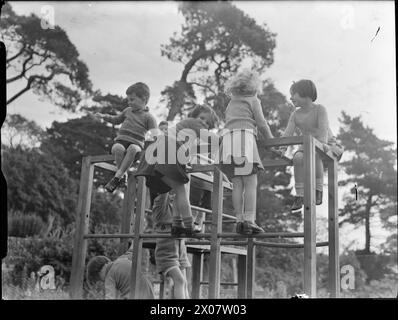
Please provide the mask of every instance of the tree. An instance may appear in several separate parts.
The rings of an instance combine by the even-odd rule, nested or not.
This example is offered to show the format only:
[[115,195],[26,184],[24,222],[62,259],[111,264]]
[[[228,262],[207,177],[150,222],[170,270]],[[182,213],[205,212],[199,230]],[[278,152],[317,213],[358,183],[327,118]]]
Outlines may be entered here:
[[2,7],[2,17],[0,24],[2,31],[2,38],[7,48],[6,66],[8,75],[7,84],[24,82],[24,87],[8,99],[7,105],[14,101],[29,90],[49,100],[57,106],[70,111],[75,111],[83,96],[91,92],[92,85],[88,73],[88,69],[85,63],[79,59],[79,53],[63,29],[56,25],[53,29],[42,29],[40,18],[34,14],[27,16],[19,16],[12,9],[11,5],[7,3]]
[[36,214],[46,221],[52,216],[58,216],[64,224],[68,224],[74,219],[77,194],[77,182],[70,178],[68,171],[59,160],[49,154],[45,154],[38,149],[25,150],[19,147],[13,149],[6,147],[2,151],[2,170],[6,179],[7,185],[7,198],[9,211],[19,211],[25,214],[32,213]]
[[[345,149],[352,157],[348,160],[340,163],[349,177],[344,180],[339,182],[339,186],[351,185],[351,192],[345,195],[345,206],[340,211],[339,215],[343,218],[339,224],[350,223],[356,225],[365,225],[365,246],[363,253],[368,255],[371,251],[371,218],[377,214],[387,212],[388,216],[397,215],[396,208],[397,194],[396,149],[393,148],[393,143],[385,140],[380,139],[374,134],[372,129],[364,125],[360,117],[351,117],[342,111],[341,125],[339,133],[337,137],[342,143]],[[354,184],[357,184],[358,196],[356,200],[355,189]]]
[[[161,53],[172,61],[184,64],[183,70],[180,79],[170,86],[166,87],[162,94],[169,110],[167,119],[171,120],[184,111],[184,105],[187,109],[196,99],[194,88],[199,88],[200,92],[205,95],[205,99],[221,116],[226,104],[226,98],[223,92],[223,86],[227,78],[238,69],[246,57],[251,59],[256,70],[260,72],[273,63],[273,50],[275,46],[275,35],[268,30],[266,26],[258,26],[255,21],[229,2],[181,2],[179,8],[185,19],[180,35],[174,34],[169,43],[161,46]],[[197,75],[195,78],[190,79],[192,75]]]
[[42,138],[43,138],[44,132],[38,124],[33,121],[30,121],[24,117],[18,114],[9,114],[6,118],[2,128],[2,143],[7,144],[10,148],[14,148],[18,146],[22,148],[29,148],[38,147]]
[[[99,122],[88,116],[82,116],[84,117],[72,119],[62,123],[54,121],[51,127],[47,129],[46,137],[42,143],[41,149],[46,152],[58,158],[69,171],[72,178],[78,180],[80,179],[81,167],[81,161],[84,156],[93,155],[109,154],[116,133],[108,126],[104,123]],[[109,178],[108,176],[104,177],[102,171],[101,173],[96,170],[96,179]]]

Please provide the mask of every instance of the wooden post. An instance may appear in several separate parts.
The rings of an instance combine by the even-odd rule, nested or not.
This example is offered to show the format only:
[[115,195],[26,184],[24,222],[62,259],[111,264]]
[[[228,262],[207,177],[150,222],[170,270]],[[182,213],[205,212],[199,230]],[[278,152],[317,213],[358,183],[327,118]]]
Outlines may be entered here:
[[146,197],[147,189],[145,183],[145,178],[141,176],[138,179],[137,204],[135,216],[133,248],[133,255],[131,272],[130,285],[130,299],[138,299],[140,294],[139,289],[141,274],[142,252],[143,250],[142,245],[143,239],[139,237],[143,230],[143,222],[145,213],[146,201]]
[[310,297],[316,298],[316,217],[315,194],[315,145],[312,136],[305,135],[304,138],[304,144],[303,148],[304,156],[304,292]]
[[213,211],[212,213],[211,236],[210,254],[209,279],[209,291],[208,297],[211,299],[215,299],[219,298],[220,288],[220,276],[221,254],[220,246],[221,238],[218,237],[218,234],[222,232],[222,222],[223,200],[223,185],[222,180],[221,173],[219,169],[215,169],[214,172],[213,188],[212,199],[212,207]]
[[192,299],[199,299],[200,297],[200,289],[201,287],[200,282],[202,281],[203,261],[203,254],[200,252],[196,253],[193,253],[192,262],[192,295],[191,293]]
[[[131,232],[131,217],[134,210],[134,207],[136,195],[136,186],[137,178],[132,174],[128,174],[128,184],[126,192],[124,194],[123,204],[122,207],[121,221],[120,234],[126,234]],[[124,238],[120,238],[119,255],[123,254],[127,251],[128,247],[128,239]]]
[[330,297],[337,298],[340,296],[340,283],[339,260],[339,236],[338,213],[338,192],[337,169],[337,161],[333,160],[328,162],[328,232],[329,254],[329,285]]
[[254,293],[255,275],[255,246],[253,241],[253,237],[248,239],[247,252],[247,290],[246,295],[247,293],[247,298],[253,298]]
[[87,247],[87,241],[83,236],[88,233],[91,200],[92,186],[93,182],[94,166],[91,162],[91,157],[87,156],[82,159],[82,167],[80,181],[80,185],[76,216],[76,227],[73,250],[71,275],[70,282],[70,295],[71,299],[81,299],[83,294],[83,286],[85,262]]
[[246,292],[247,286],[247,273],[246,269],[247,265],[247,256],[245,255],[238,255],[237,260],[238,258],[238,298],[246,298],[247,296]]

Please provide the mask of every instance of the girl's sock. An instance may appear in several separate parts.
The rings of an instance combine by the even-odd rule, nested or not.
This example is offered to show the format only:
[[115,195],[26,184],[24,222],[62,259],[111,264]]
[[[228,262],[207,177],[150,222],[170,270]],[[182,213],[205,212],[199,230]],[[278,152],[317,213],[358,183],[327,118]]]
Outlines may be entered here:
[[173,216],[172,219],[172,225],[175,226],[182,226],[182,218],[179,216]]
[[184,224],[185,227],[193,226],[193,217],[191,216],[187,217],[183,217],[182,220]]
[[252,212],[248,211],[243,213],[243,217],[244,221],[248,221],[254,223],[255,223],[255,213],[253,210]]
[[319,181],[317,178],[316,181],[316,190],[320,191],[321,193],[323,190],[323,182],[320,178]]

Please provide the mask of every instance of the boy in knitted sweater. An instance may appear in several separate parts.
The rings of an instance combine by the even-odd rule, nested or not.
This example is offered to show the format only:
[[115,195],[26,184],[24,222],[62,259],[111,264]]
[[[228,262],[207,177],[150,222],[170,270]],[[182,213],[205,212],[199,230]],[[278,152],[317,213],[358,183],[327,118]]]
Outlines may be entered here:
[[145,134],[150,130],[156,128],[156,119],[149,113],[149,109],[146,105],[149,99],[150,94],[149,87],[141,81],[130,86],[126,91],[128,107],[119,114],[114,116],[110,115],[103,115],[99,113],[94,114],[97,119],[106,121],[115,124],[122,124],[116,137],[111,152],[114,155],[117,168],[115,175],[106,185],[105,188],[107,191],[112,192],[120,185],[124,182],[124,176],[126,172],[135,160],[138,154],[144,149]]

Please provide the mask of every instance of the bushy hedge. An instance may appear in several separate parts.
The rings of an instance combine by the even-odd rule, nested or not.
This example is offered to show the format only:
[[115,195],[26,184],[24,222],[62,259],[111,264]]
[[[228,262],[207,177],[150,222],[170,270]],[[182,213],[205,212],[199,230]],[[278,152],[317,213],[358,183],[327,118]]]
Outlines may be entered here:
[[[13,237],[9,237],[7,257],[4,259],[4,263],[12,268],[8,278],[11,285],[25,287],[24,281],[29,277],[32,272],[38,272],[43,265],[50,265],[54,267],[56,278],[66,286],[69,282],[71,270],[74,238],[74,229],[70,230],[63,230],[63,232],[52,232],[50,236],[45,238],[31,237],[23,238]],[[119,241],[115,239],[89,240],[88,244],[86,262],[92,257],[96,255],[107,255],[111,260],[117,257]],[[118,232],[115,226],[113,231]],[[96,232],[100,232],[96,227]]]
[[45,223],[43,222],[42,218],[34,214],[24,214],[18,211],[12,212],[8,215],[8,235],[12,237],[22,237],[22,238],[35,236],[40,234],[45,227]]

